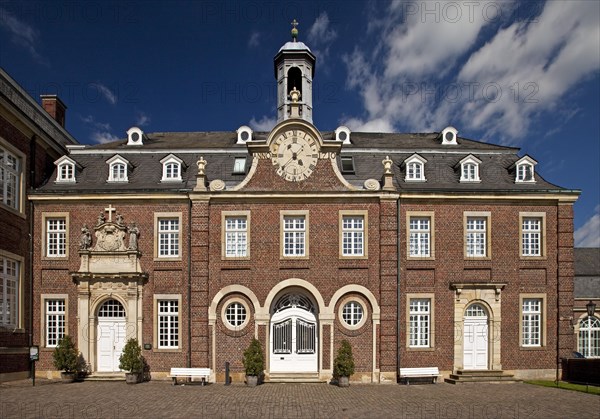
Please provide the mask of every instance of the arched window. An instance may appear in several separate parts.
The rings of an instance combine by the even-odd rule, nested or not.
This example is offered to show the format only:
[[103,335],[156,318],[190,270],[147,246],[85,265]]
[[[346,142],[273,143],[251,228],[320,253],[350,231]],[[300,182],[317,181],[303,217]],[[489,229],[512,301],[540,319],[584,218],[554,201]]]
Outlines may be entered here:
[[98,317],[121,318],[127,317],[126,316],[125,310],[122,304],[118,301],[114,299],[110,299],[103,303],[98,312]]
[[299,91],[302,95],[302,74],[301,70],[297,67],[292,67],[288,72],[288,76],[287,95],[289,96],[290,92],[295,89]]
[[582,319],[579,325],[579,335],[578,344],[579,352],[585,356],[591,358],[600,357],[600,319],[593,316]]

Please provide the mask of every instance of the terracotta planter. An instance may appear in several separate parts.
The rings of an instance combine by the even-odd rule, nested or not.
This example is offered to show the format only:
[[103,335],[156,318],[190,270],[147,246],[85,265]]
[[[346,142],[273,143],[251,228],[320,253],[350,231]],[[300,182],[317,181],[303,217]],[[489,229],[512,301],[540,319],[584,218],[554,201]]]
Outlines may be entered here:
[[257,386],[258,384],[258,376],[252,376],[246,375],[246,384],[251,387]]
[[338,379],[338,386],[341,387],[348,387],[349,385],[349,377],[347,376],[340,376]]
[[141,382],[142,374],[143,373],[126,373],[125,375],[127,384],[136,384]]

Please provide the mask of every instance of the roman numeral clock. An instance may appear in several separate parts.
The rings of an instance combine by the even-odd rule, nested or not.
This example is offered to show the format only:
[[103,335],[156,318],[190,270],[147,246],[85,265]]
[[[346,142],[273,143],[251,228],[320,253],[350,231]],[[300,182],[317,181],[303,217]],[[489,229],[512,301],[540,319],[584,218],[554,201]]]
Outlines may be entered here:
[[271,144],[271,156],[272,164],[277,167],[277,174],[286,180],[292,182],[299,182],[309,178],[316,166],[319,156],[319,144],[309,133],[301,129],[295,129],[286,131],[279,134]]

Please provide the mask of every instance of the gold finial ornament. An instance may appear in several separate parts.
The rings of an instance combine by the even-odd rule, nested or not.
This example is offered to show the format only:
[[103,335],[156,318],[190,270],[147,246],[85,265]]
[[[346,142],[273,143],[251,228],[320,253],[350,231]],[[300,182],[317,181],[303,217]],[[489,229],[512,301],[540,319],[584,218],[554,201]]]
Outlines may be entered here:
[[298,37],[298,32],[297,25],[298,27],[298,23],[295,18],[291,23],[291,24],[293,27],[291,31],[292,38],[294,42],[296,42]]

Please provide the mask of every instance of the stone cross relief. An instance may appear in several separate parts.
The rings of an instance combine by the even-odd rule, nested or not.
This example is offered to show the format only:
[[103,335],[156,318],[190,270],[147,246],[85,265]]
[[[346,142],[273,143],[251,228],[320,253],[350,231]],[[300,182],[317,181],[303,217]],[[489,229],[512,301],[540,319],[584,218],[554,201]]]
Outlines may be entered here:
[[[81,229],[80,242],[80,250],[107,251],[111,252],[131,250],[138,250],[138,239],[140,231],[136,224],[132,222],[128,227],[124,223],[124,218],[111,204],[99,214],[95,227],[94,226],[96,240],[96,244],[92,249],[92,235],[86,223]],[[128,246],[125,246],[125,236],[128,235]],[[108,220],[106,219],[105,212],[108,212]],[[113,221],[113,213],[115,213],[115,221]]]

